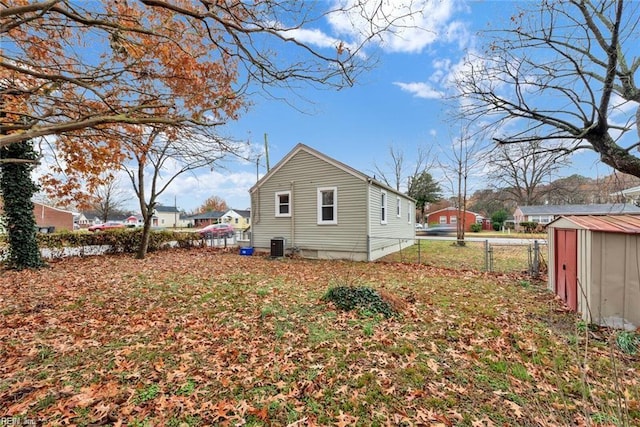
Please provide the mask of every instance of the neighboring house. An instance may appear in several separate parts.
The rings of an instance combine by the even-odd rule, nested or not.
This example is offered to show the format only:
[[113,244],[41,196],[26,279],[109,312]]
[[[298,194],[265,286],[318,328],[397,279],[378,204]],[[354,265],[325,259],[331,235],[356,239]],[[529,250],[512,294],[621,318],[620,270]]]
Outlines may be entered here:
[[152,226],[161,227],[168,227],[173,228],[182,227],[186,227],[188,223],[185,216],[181,214],[181,213],[176,206],[170,206],[156,205],[153,216],[152,221]]
[[[85,229],[93,225],[101,224],[105,221],[102,220],[102,214],[96,211],[87,211],[76,214],[75,221],[81,229]],[[130,215],[119,212],[118,212],[107,215],[107,222],[120,222],[125,223]]]
[[612,195],[621,195],[623,196],[625,201],[629,203],[636,203],[640,201],[640,186],[636,186],[636,187],[629,188],[621,191],[619,193],[615,193]]
[[192,221],[194,227],[199,228],[209,225],[213,224],[217,224],[223,222],[222,218],[225,214],[225,212],[219,211],[208,211],[203,213],[192,215],[188,218]]
[[144,219],[142,215],[137,214],[133,214],[128,217],[124,220],[124,224],[128,225],[129,226],[133,226],[140,227],[144,225]]
[[296,253],[304,257],[330,259],[373,260],[413,245],[415,237],[415,201],[403,194],[342,163],[323,154],[303,144],[299,144],[250,189],[251,199],[251,244],[257,249],[275,249],[283,241],[284,251]]
[[[444,225],[457,226],[458,218],[458,208],[454,207],[448,207],[427,213],[427,223],[429,226],[434,225]],[[483,224],[484,217],[481,215],[467,210],[465,213],[465,231],[471,231],[471,225],[476,223]]]
[[88,228],[88,227],[98,223],[99,221],[98,217],[94,215],[93,216],[89,213],[80,212],[75,215],[74,220],[75,223],[78,224],[79,228],[84,229]]
[[640,214],[640,207],[630,203],[614,203],[610,204],[569,205],[548,205],[526,206],[520,206],[515,209],[514,216],[515,230],[520,231],[524,228],[520,226],[520,222],[533,222],[544,225],[548,224],[560,216],[575,215],[598,215],[621,214]]
[[[74,228],[74,213],[72,212],[35,202],[33,202],[34,207],[33,212],[37,226],[40,231],[48,232],[54,229],[57,231],[62,230],[67,230],[72,231]],[[4,214],[3,213],[2,201],[0,199],[0,215]]]
[[42,232],[45,230],[50,231],[52,226],[56,231],[65,230],[72,231],[74,228],[74,214],[73,212],[45,205],[40,203],[34,202],[34,213],[36,224]]
[[245,210],[231,209],[222,216],[222,221],[230,224],[237,230],[245,230],[250,227],[250,210]]

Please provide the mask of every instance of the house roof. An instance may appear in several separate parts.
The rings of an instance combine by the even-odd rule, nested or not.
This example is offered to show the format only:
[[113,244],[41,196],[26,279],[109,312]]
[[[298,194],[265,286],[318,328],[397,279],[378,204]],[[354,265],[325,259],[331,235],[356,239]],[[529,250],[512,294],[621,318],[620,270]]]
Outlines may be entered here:
[[373,183],[377,186],[391,192],[413,200],[412,198],[381,182],[351,167],[316,150],[302,143],[298,143],[295,147],[255,184],[248,190],[252,193],[262,186],[264,182],[265,182],[292,158],[298,153],[302,151],[306,152],[311,155],[328,163],[359,179]]
[[177,208],[176,206],[170,206],[156,205],[155,208],[156,212],[171,213],[178,213],[180,212]]
[[603,215],[612,214],[635,213],[640,214],[640,207],[633,204],[625,203],[615,203],[611,204],[601,204],[579,205],[548,205],[526,206],[518,206],[524,215]]
[[640,186],[629,188],[613,194],[621,194],[629,197],[640,196]]
[[197,214],[189,216],[190,219],[218,219],[222,217],[226,212],[216,211],[208,211],[206,212]]
[[630,215],[573,215],[560,217],[549,224],[549,226],[559,221],[567,220],[581,228],[593,231],[622,233],[631,234],[640,234],[640,215]]
[[245,218],[249,218],[251,216],[251,212],[250,210],[246,210],[230,209],[230,210],[235,212],[241,216]]

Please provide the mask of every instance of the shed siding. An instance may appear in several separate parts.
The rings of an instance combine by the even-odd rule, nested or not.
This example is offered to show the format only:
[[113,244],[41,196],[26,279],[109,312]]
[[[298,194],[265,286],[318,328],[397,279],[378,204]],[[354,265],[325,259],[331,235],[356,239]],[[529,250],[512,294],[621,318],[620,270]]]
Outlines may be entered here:
[[637,266],[640,262],[637,236],[614,233],[591,233],[594,241],[594,250],[592,266],[593,273],[590,293],[592,314],[598,322],[610,326],[622,326],[623,319],[635,326],[640,325],[640,278]]
[[[351,253],[353,259],[366,259],[366,182],[343,170],[304,151],[299,151],[272,176],[254,191],[252,196],[253,228],[253,245],[257,248],[270,248],[270,240],[275,237],[284,237],[286,241],[286,248],[297,248],[307,256],[324,258],[337,257]],[[317,190],[322,187],[337,187],[337,225],[317,225]],[[275,217],[275,192],[291,191],[291,217]]]
[[[555,229],[577,229],[578,245],[578,309],[584,320],[606,326],[632,328],[640,326],[640,272],[637,267],[640,263],[640,233],[605,232],[588,229],[564,218],[555,221],[549,228],[549,250],[555,247]],[[549,255],[549,289],[553,290],[557,279],[553,273],[555,269],[554,262],[555,256]]]

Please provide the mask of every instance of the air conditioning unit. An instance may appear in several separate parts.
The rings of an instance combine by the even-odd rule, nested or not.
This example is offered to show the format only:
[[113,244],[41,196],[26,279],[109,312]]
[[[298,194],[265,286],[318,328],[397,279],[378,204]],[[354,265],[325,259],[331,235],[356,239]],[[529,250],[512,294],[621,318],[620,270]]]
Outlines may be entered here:
[[284,257],[285,251],[285,239],[280,237],[276,237],[276,238],[271,239],[271,245],[270,256],[274,258],[280,257]]

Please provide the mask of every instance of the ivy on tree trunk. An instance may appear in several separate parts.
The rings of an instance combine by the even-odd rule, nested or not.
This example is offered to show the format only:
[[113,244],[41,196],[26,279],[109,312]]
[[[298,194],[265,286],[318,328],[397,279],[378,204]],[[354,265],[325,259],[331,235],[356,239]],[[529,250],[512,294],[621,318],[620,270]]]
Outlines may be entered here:
[[[32,180],[30,175],[34,164],[28,161],[36,160],[37,156],[30,142],[19,142],[0,148],[0,188],[4,202],[4,212],[6,219],[8,235],[9,253],[6,265],[11,269],[21,270],[29,268],[39,268],[44,265],[38,247],[36,235],[36,223],[34,215],[34,206],[31,199],[34,193],[38,191],[38,187]],[[4,162],[7,158],[15,161]]]

